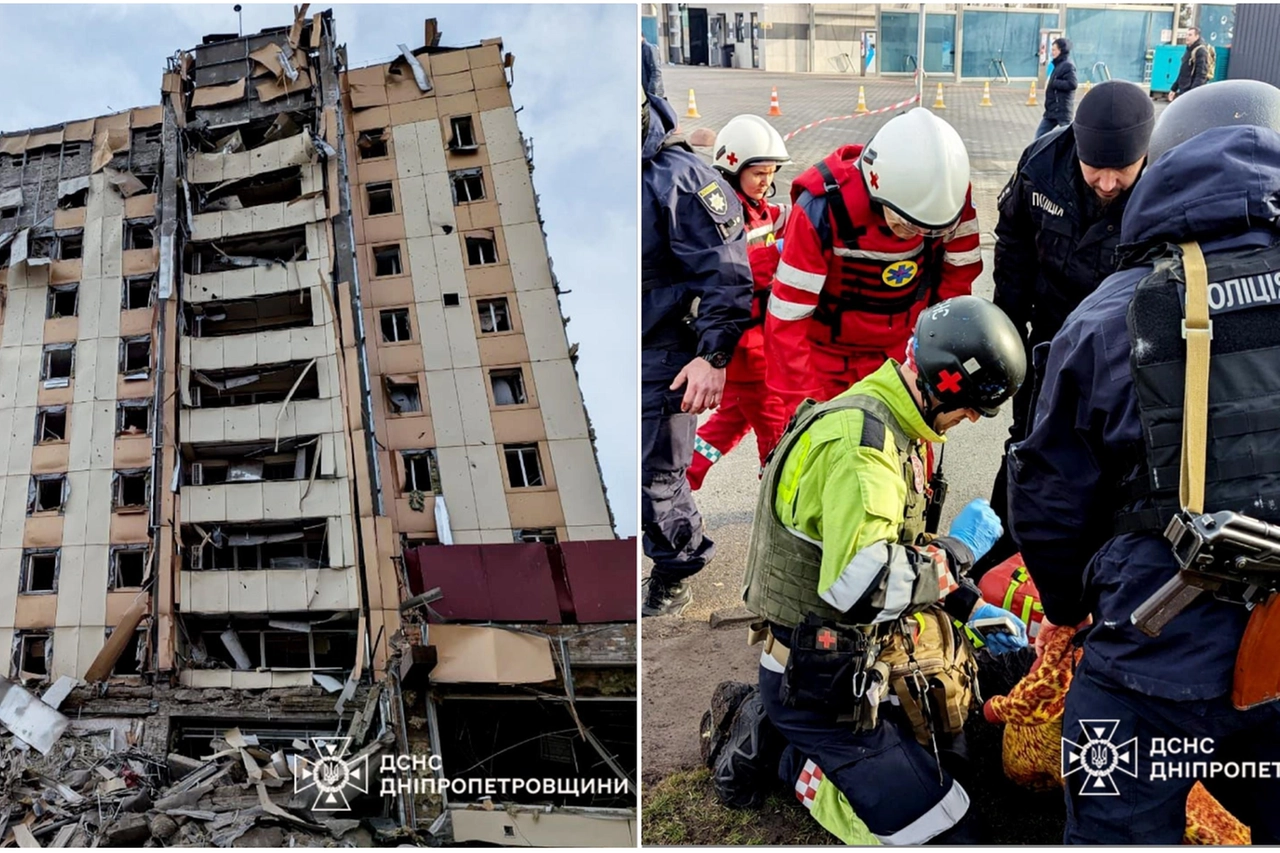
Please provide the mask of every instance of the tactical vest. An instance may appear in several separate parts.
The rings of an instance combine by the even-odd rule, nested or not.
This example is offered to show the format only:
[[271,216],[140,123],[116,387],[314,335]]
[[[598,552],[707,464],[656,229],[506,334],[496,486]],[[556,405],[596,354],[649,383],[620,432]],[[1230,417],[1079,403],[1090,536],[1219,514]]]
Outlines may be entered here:
[[[1280,245],[1261,249],[1245,249],[1206,256],[1209,304],[1212,327],[1205,489],[1206,511],[1236,511],[1273,524],[1280,521]],[[1155,258],[1153,270],[1138,283],[1129,306],[1127,321],[1131,346],[1131,367],[1145,447],[1135,454],[1136,473],[1122,485],[1114,532],[1161,531],[1180,509],[1179,492],[1186,348],[1182,333],[1185,281],[1181,253],[1169,245]]]
[[886,430],[892,439],[907,490],[907,502],[898,542],[912,544],[925,531],[925,495],[916,485],[916,464],[923,466],[918,443],[909,439],[886,404],[866,395],[853,395],[819,403],[809,398],[802,403],[767,463],[761,485],[749,549],[747,570],[744,582],[744,600],[750,611],[776,624],[794,628],[810,613],[840,623],[845,615],[825,602],[818,594],[822,554],[820,547],[791,533],[777,517],[774,504],[785,461],[801,436],[819,419],[831,413],[857,409],[864,413],[860,445],[884,450]]

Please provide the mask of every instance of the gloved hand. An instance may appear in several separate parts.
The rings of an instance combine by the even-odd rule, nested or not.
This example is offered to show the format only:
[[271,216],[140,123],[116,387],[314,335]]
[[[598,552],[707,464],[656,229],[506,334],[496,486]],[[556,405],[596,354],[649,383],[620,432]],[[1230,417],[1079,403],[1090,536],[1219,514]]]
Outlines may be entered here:
[[991,508],[987,500],[979,498],[968,503],[958,514],[952,522],[947,535],[964,543],[971,550],[975,562],[981,559],[999,539],[1003,531],[999,518]]
[[983,619],[1007,617],[1017,629],[1017,634],[999,633],[994,633],[983,636],[984,643],[993,655],[1002,655],[1027,646],[1028,642],[1026,627],[1016,616],[1009,611],[989,603],[982,603],[972,614],[968,624],[971,630],[975,621]]

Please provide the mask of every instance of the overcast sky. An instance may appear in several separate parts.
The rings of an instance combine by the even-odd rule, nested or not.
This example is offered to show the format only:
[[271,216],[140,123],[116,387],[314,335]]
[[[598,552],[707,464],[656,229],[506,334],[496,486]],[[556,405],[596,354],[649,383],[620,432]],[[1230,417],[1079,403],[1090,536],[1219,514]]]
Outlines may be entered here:
[[[635,535],[637,511],[637,176],[638,149],[637,14],[635,5],[434,5],[333,5],[338,41],[347,45],[351,67],[387,61],[398,54],[397,43],[421,47],[425,17],[437,17],[444,46],[467,46],[497,36],[516,57],[512,95],[522,132],[534,142],[535,181],[556,273],[566,294],[561,299],[570,342],[580,342],[578,369],[619,534]],[[205,34],[237,32],[237,16],[231,2],[217,5],[0,5],[0,132],[97,116],[131,107],[157,103],[165,60],[178,50],[198,46]],[[244,33],[292,23],[292,6],[243,4]],[[309,15],[331,7],[313,3]]]

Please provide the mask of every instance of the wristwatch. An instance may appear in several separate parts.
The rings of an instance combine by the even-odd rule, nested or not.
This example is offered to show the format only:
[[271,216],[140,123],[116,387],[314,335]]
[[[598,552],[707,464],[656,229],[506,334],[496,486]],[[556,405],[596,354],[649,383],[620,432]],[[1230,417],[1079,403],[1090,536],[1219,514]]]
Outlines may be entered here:
[[708,353],[702,353],[698,355],[708,362],[713,368],[720,369],[724,369],[730,361],[731,354],[721,351],[716,351]]

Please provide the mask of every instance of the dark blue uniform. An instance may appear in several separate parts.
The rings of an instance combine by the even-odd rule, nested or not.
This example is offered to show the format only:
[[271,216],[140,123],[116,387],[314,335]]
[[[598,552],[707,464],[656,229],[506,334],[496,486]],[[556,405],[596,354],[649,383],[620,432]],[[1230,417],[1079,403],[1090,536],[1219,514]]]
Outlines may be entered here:
[[[1046,619],[1058,625],[1074,625],[1092,613],[1085,654],[1067,698],[1063,738],[1082,744],[1081,720],[1116,721],[1106,738],[1116,746],[1137,737],[1137,775],[1112,773],[1118,796],[1082,795],[1081,783],[1093,778],[1081,772],[1068,775],[1068,842],[1178,844],[1184,829],[1186,796],[1196,777],[1153,779],[1153,738],[1213,738],[1215,750],[1186,760],[1280,762],[1280,702],[1240,713],[1229,702],[1234,662],[1248,615],[1244,608],[1203,595],[1154,638],[1144,635],[1128,621],[1133,610],[1177,572],[1169,544],[1158,532],[1112,535],[1117,488],[1133,474],[1134,451],[1145,447],[1130,364],[1131,344],[1125,318],[1137,283],[1152,270],[1144,265],[1111,275],[1069,317],[1052,342],[1030,434],[1010,452],[1009,499],[1011,529],[1042,598]],[[1254,127],[1213,130],[1176,147],[1148,168],[1125,208],[1121,244],[1148,246],[1199,240],[1206,255],[1275,243],[1280,185],[1280,134]],[[1277,764],[1264,779],[1201,778],[1211,792],[1253,831],[1253,843],[1276,843],[1280,837],[1280,768]]]
[[[731,186],[687,147],[667,144],[676,124],[673,110],[663,99],[649,101],[649,132],[642,142],[642,435],[642,516],[644,552],[655,562],[651,576],[672,584],[699,571],[714,552],[713,542],[706,536],[685,475],[693,453],[697,416],[680,412],[685,389],[667,390],[682,368],[700,353],[732,352],[750,316],[753,283],[747,256],[741,205]],[[696,319],[688,320],[695,298],[698,302]]]

